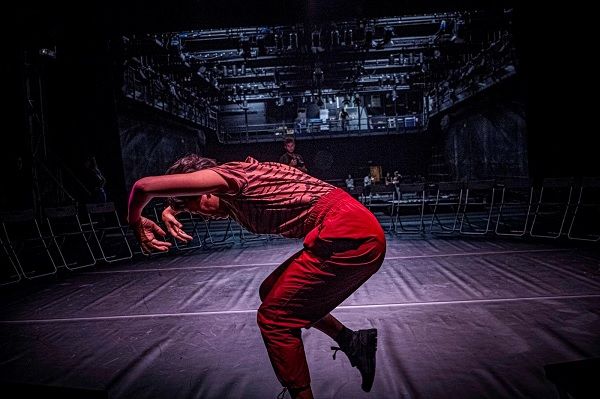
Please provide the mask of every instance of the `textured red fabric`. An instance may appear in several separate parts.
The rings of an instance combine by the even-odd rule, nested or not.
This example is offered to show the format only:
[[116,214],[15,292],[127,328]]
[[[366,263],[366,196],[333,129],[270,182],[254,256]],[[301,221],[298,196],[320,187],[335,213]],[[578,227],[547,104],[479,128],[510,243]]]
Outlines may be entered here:
[[315,205],[323,195],[334,190],[333,186],[290,166],[271,162],[261,163],[248,156],[245,162],[230,162],[211,168],[227,182],[229,188],[227,192],[217,194],[230,216],[250,231],[255,233],[272,234],[280,234],[284,236],[297,238],[304,237],[312,227],[306,222]]
[[289,388],[301,388],[310,385],[310,377],[299,329],[309,327],[333,310],[357,289],[381,266],[385,253],[385,240],[384,233],[374,215],[361,204],[342,190],[335,189],[321,198],[315,205],[308,219],[314,226],[305,237],[304,248],[278,267],[261,285],[260,292],[262,303],[258,311],[257,319],[273,368],[282,385]]

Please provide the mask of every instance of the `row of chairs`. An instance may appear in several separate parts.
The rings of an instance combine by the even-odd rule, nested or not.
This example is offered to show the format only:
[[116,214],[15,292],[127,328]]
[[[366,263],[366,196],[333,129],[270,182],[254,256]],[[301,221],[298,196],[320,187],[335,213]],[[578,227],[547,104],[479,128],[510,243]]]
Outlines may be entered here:
[[380,209],[388,210],[390,215],[389,231],[397,234],[410,233],[427,233],[482,235],[492,233],[502,236],[526,236],[555,239],[565,236],[569,239],[595,242],[600,240],[600,177],[585,177],[580,179],[570,178],[546,178],[539,184],[533,184],[526,178],[510,178],[463,182],[415,183],[396,185],[359,198],[373,211]]
[[[94,204],[86,204],[83,210],[74,205],[61,207],[45,208],[41,217],[36,217],[32,209],[0,213],[0,285],[16,283],[23,279],[30,280],[54,274],[61,268],[72,271],[96,265],[99,262],[111,263],[127,260],[138,254],[153,256],[161,253],[145,253],[139,245],[128,225],[123,222],[112,202]],[[187,213],[181,213],[178,217],[185,229],[194,239],[188,243],[183,243],[168,236],[164,238],[172,243],[172,251],[185,251],[203,248],[246,243],[253,241],[270,241],[281,237],[274,235],[260,235],[251,233],[231,219],[219,220],[210,220]],[[144,209],[144,215],[161,225],[160,214],[166,205],[155,199]]]
[[[600,241],[600,177],[591,177],[578,180],[570,178],[548,178],[538,185],[531,185],[529,180],[516,178],[465,182],[409,183],[392,186],[387,190],[374,191],[370,197],[358,196],[374,212],[383,209],[388,215],[388,232],[396,234],[419,233],[479,235],[492,234],[503,236],[527,236],[554,239],[565,237],[570,239],[595,242]],[[32,210],[16,211],[0,214],[0,285],[15,283],[24,278],[29,280],[53,274],[60,268],[76,270],[103,262],[110,263],[125,260],[142,253],[127,225],[121,221],[113,203],[86,204],[84,210],[69,206],[44,209],[43,217],[37,218]],[[280,236],[252,234],[231,220],[210,220],[190,214],[182,214],[178,217],[193,240],[188,243],[182,243],[167,237],[172,243],[172,250],[181,251],[259,241],[276,240]],[[165,205],[159,201],[153,201],[145,210],[145,215],[160,224],[160,213]]]
[[42,218],[37,218],[32,209],[7,212],[0,214],[1,229],[0,234],[0,264],[1,268],[0,285],[15,283],[24,278],[29,280],[55,274],[60,267],[72,271],[95,265],[99,261],[110,263],[132,258],[133,252],[127,236],[127,227],[122,224],[113,203],[86,204],[80,219],[80,210],[74,205],[44,209]]

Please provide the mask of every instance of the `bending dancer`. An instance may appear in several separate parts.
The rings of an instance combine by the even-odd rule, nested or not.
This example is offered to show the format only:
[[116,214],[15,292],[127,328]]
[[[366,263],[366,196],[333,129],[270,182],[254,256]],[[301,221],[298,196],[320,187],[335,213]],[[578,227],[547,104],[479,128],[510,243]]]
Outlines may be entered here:
[[377,329],[352,331],[329,313],[379,269],[384,259],[386,244],[382,228],[372,213],[343,190],[304,173],[296,168],[278,163],[261,163],[249,157],[243,162],[232,162],[218,165],[212,160],[194,155],[190,155],[176,161],[168,170],[166,175],[141,178],[135,183],[130,194],[128,220],[144,250],[167,251],[171,244],[160,239],[167,234],[154,222],[141,216],[142,209],[154,197],[169,197],[169,206],[162,212],[162,219],[169,233],[178,240],[188,241],[193,238],[183,231],[175,215],[184,210],[211,218],[231,217],[251,232],[277,234],[293,238],[304,237],[303,249],[288,259],[266,278],[259,291],[262,302],[258,310],[257,321],[273,368],[278,379],[293,398],[313,398],[309,373],[301,336],[301,328],[316,328],[334,339],[339,346],[331,349],[343,351],[362,376],[362,389],[367,392],[371,390],[375,373]]

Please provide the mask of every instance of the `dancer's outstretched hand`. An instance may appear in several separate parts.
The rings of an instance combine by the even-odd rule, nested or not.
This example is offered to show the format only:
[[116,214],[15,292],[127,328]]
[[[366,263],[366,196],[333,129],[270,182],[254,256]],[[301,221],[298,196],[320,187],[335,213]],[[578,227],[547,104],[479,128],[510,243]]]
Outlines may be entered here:
[[166,251],[171,247],[171,243],[159,240],[157,236],[165,237],[166,233],[154,222],[144,217],[141,217],[138,222],[132,225],[135,235],[143,250],[149,253],[155,250],[162,251]]
[[169,206],[163,210],[162,215],[162,219],[169,233],[175,238],[183,242],[188,242],[194,238],[183,231],[183,226],[181,222],[179,222],[175,216],[177,214]]

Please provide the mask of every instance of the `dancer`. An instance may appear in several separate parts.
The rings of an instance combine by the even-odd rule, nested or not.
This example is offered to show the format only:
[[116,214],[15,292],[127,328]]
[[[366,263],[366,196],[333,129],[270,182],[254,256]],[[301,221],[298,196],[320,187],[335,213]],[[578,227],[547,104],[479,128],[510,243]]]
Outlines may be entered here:
[[189,155],[175,162],[164,176],[145,177],[135,183],[130,193],[128,219],[144,251],[167,251],[171,244],[162,239],[166,234],[157,224],[141,216],[142,209],[153,197],[168,197],[169,204],[162,213],[162,219],[169,233],[178,240],[188,241],[193,238],[185,233],[175,215],[184,210],[211,218],[230,217],[253,233],[276,234],[293,238],[304,237],[303,249],[288,259],[266,278],[259,291],[262,302],[258,310],[257,320],[273,368],[278,379],[293,398],[313,398],[309,372],[301,337],[301,328],[313,327],[325,333],[339,344],[331,349],[343,351],[362,376],[362,390],[369,392],[375,376],[377,329],[350,330],[330,313],[379,269],[384,259],[386,244],[382,228],[372,213],[343,190],[304,173],[299,169],[278,163],[261,163],[249,157],[243,162],[233,162],[217,165],[213,160],[195,155]]

